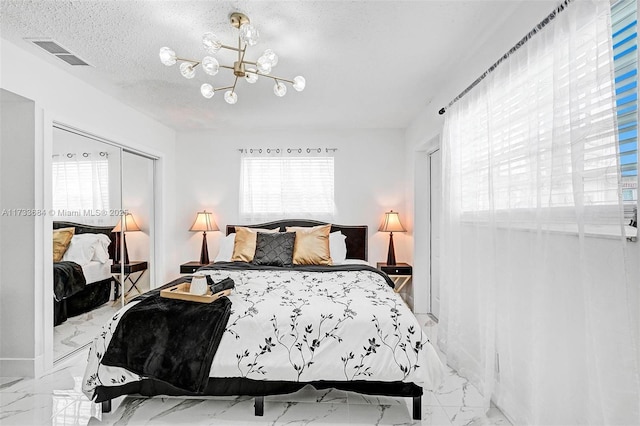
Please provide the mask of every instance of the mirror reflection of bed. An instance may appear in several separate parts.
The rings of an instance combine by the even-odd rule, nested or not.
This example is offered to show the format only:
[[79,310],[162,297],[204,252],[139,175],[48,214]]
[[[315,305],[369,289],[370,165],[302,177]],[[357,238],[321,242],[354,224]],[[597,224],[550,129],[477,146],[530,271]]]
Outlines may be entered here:
[[[121,306],[120,299],[115,299],[116,287],[112,273],[116,239],[111,226],[106,227],[86,225],[70,222],[57,221],[53,223],[54,257],[53,267],[54,305],[54,359],[59,359],[89,343],[98,333],[104,322],[114,314]],[[56,256],[61,250],[65,250],[61,256]]]
[[[54,282],[43,284],[54,287],[53,360],[57,362],[89,344],[100,331],[103,324],[128,300],[153,287],[154,199],[155,159],[142,153],[129,152],[117,143],[60,123],[54,123],[52,146],[52,200],[54,239],[64,227],[73,229],[68,249],[54,265]],[[118,250],[120,232],[114,232],[124,212],[131,213],[127,218],[136,223],[135,227],[128,226],[124,229],[130,263],[126,265],[123,274],[117,264],[123,253]],[[124,282],[125,291],[115,290],[119,282]],[[137,287],[127,294],[133,282]]]

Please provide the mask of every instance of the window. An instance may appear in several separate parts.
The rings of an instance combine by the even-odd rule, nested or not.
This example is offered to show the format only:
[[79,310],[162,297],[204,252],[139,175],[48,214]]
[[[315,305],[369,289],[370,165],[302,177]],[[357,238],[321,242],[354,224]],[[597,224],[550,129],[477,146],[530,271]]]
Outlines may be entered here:
[[613,85],[610,28],[602,27],[599,20],[571,32],[564,21],[553,21],[554,28],[536,33],[465,96],[465,101],[447,112],[444,136],[453,144],[447,153],[451,159],[451,182],[446,182],[455,192],[456,211],[464,213],[489,212],[495,216],[480,215],[478,220],[522,221],[528,223],[539,214],[552,215],[553,221],[573,223],[577,218],[585,218],[590,223],[614,223],[620,212],[620,182],[616,125],[615,95]]
[[[638,168],[638,72],[637,33],[637,0],[619,0],[612,5],[612,30],[614,57],[616,97],[619,143],[622,180],[622,193],[625,203],[635,207],[637,202]],[[627,209],[627,216],[631,209]]]
[[[92,159],[89,153],[87,158],[81,154],[81,158],[76,160],[74,155],[70,157],[55,156],[52,165],[52,175],[53,191],[52,208],[58,212],[57,216],[84,215],[90,210],[109,210],[109,165],[108,158]],[[68,214],[62,214],[65,210]]]
[[242,217],[255,220],[288,217],[325,217],[334,215],[334,158],[330,156],[268,156],[243,154],[241,161],[240,210]]

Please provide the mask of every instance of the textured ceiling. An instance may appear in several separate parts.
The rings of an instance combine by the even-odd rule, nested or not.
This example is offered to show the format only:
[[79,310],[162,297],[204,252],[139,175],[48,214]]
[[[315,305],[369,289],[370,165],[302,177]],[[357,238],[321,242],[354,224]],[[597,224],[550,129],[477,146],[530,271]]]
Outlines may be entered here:
[[[0,19],[1,35],[150,116],[178,130],[235,127],[273,128],[282,127],[326,128],[404,128],[427,104],[437,111],[445,93],[450,99],[465,87],[450,87],[451,76],[464,76],[469,83],[496,59],[552,10],[556,2],[547,0],[513,1],[274,1],[42,1],[2,0]],[[184,80],[176,66],[167,68],[159,62],[159,47],[170,46],[179,56],[200,59],[205,55],[200,42],[203,32],[211,31],[220,36],[225,44],[237,44],[237,32],[227,21],[232,11],[242,11],[260,31],[260,44],[247,49],[247,59],[254,60],[267,48],[273,49],[281,58],[272,73],[289,79],[300,74],[307,79],[307,88],[299,94],[290,87],[285,97],[277,98],[273,93],[273,80],[263,78],[254,85],[241,81],[237,89],[238,104],[227,105],[220,91],[211,100],[201,97],[199,87],[205,81],[217,87],[233,84],[232,72],[222,69],[216,77],[207,76],[199,69],[195,79]],[[34,37],[50,37],[93,66],[72,67],[23,40]],[[231,65],[234,57],[230,51],[222,51],[217,56],[221,64]],[[491,54],[478,69],[478,53],[485,50]],[[466,76],[460,72],[474,67],[475,76]]]

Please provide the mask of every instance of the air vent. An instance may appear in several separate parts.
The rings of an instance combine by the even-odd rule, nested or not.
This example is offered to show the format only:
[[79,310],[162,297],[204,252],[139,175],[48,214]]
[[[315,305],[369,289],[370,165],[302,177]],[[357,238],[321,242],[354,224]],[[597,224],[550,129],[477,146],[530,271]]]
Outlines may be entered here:
[[88,64],[76,56],[72,54],[64,54],[62,55],[56,55],[57,57],[71,65],[76,66],[80,65],[84,66],[88,66]]
[[55,41],[50,39],[41,39],[25,38],[25,40],[31,42],[70,65],[77,66],[90,66],[89,64],[75,55]]

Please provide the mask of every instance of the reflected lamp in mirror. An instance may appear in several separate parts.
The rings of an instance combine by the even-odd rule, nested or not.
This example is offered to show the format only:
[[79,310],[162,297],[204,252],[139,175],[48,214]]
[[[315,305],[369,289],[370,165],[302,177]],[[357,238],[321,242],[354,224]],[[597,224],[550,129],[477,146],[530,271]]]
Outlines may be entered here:
[[389,232],[390,234],[388,253],[387,261],[387,265],[395,265],[396,263],[394,246],[393,239],[393,232],[406,232],[406,229],[402,225],[400,221],[398,212],[390,211],[385,213],[385,216],[381,225],[378,231],[385,232]]
[[214,221],[212,213],[205,210],[197,213],[196,219],[190,229],[190,231],[195,232],[203,231],[203,236],[202,245],[200,259],[200,264],[209,264],[209,259],[206,234],[207,231],[218,231],[219,229],[215,221]]
[[115,250],[115,254],[114,263],[119,263],[122,261],[126,264],[130,264],[129,260],[126,242],[126,233],[134,231],[141,231],[140,227],[136,223],[132,214],[130,213],[125,213],[124,228],[122,225],[122,218],[118,221],[117,225],[113,228],[112,232],[116,233],[117,237],[121,235],[122,237],[122,250],[120,241],[116,240]]

